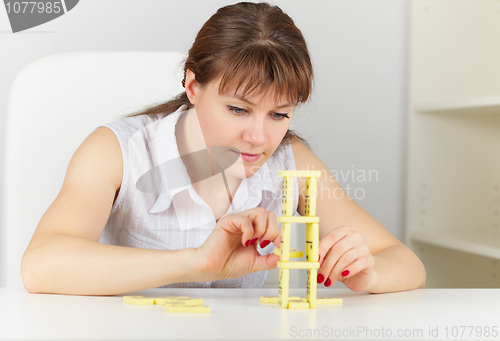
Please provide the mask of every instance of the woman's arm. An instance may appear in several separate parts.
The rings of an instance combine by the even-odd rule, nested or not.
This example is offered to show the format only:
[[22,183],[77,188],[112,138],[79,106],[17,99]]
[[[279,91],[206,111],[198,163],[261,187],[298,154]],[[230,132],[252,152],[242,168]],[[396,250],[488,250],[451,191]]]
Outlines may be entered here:
[[256,245],[265,241],[280,245],[279,229],[275,215],[262,208],[256,208],[222,217],[201,247],[178,250],[155,250],[109,245],[98,243],[110,213],[114,199],[121,183],[122,173],[121,149],[115,136],[109,129],[102,127],[92,133],[77,150],[71,161],[60,193],[42,218],[23,257],[21,271],[25,287],[29,292],[89,295],[114,295],[181,282],[201,282],[240,277],[252,272],[275,268],[279,257],[273,254],[261,256]]
[[[317,183],[317,194],[316,215],[320,217],[320,249],[321,263],[319,271],[324,277],[325,283],[330,279],[327,285],[331,287],[338,279],[354,291],[366,291],[377,293],[409,290],[424,287],[426,278],[425,268],[419,258],[407,247],[391,234],[374,218],[345,193],[320,159],[300,142],[293,137],[292,146],[297,169],[312,170],[319,170],[322,174]],[[299,181],[299,188],[300,194],[298,212],[304,216],[305,192],[305,181]],[[350,275],[341,276],[347,269]]]
[[384,250],[374,255],[373,279],[364,290],[373,293],[378,293],[393,292],[409,290],[425,287],[426,273],[424,266],[420,260],[408,247],[403,244],[397,244],[391,246]]
[[37,246],[28,248],[23,258],[22,267],[23,280],[26,290],[32,293],[49,293],[83,295],[116,295],[160,286],[173,283],[204,281],[202,273],[197,267],[200,262],[195,261],[197,253],[195,248],[172,251],[168,250],[152,250],[103,244],[80,237],[59,233],[53,233],[37,239]]
[[75,153],[70,162],[61,191],[55,200],[43,216],[23,257],[21,271],[25,287],[29,292],[92,295],[119,294],[173,283],[208,280],[200,270],[196,249],[188,249],[176,251],[153,250],[107,245],[98,242],[108,218],[116,193],[120,186],[122,177],[122,157],[118,141],[112,131],[104,127],[95,130],[82,144]]

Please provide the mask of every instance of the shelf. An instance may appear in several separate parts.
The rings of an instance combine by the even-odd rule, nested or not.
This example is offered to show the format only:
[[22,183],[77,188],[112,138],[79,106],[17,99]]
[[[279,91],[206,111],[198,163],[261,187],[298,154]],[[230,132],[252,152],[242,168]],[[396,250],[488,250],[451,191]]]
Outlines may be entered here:
[[492,258],[500,259],[500,233],[487,232],[481,231],[472,231],[451,231],[429,232],[411,232],[411,239],[414,241],[455,250]]
[[410,28],[408,70],[408,107],[407,174],[405,240],[426,267],[428,286],[437,288],[500,287],[500,76],[500,22],[499,18],[500,0],[471,1],[467,0],[411,0],[410,5]]
[[416,104],[414,107],[415,111],[421,113],[432,113],[469,114],[496,113],[500,114],[500,96],[487,97],[473,98],[453,101],[445,102],[435,102]]

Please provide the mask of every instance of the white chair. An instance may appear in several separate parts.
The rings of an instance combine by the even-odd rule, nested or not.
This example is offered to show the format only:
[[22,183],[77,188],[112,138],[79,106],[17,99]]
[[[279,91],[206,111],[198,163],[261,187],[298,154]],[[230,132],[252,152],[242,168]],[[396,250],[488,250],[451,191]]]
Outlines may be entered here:
[[4,193],[3,199],[4,211],[3,221],[5,258],[3,266],[6,287],[22,287],[20,272],[21,258],[41,217],[56,197],[61,187],[68,164],[75,151],[87,136],[99,125],[113,121],[123,115],[169,98],[183,91],[181,83],[183,74],[182,61],[184,54],[177,52],[84,52],[60,54],[39,60],[26,66],[16,77],[10,95],[6,121],[6,139]]
[[[151,104],[163,101],[183,91],[181,84],[183,73],[182,62],[185,55],[178,52],[84,52],[60,54],[39,60],[26,66],[16,77],[11,91],[6,121],[6,141],[3,203],[4,257],[0,270],[4,272],[6,287],[23,287],[20,270],[22,256],[41,218],[60,190],[70,159],[80,144],[98,125],[110,122],[125,114],[133,112]],[[274,271],[266,285],[277,288],[277,271]],[[291,287],[295,287],[295,278],[291,276]]]

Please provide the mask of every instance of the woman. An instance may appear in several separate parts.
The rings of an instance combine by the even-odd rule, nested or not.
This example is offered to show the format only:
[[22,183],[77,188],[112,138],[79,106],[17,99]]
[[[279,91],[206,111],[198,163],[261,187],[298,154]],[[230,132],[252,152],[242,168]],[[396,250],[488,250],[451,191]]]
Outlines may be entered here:
[[[330,287],[338,280],[354,291],[387,292],[413,289],[425,286],[425,269],[415,254],[395,238],[378,222],[346,195],[324,165],[289,128],[295,107],[309,98],[312,81],[312,68],[304,38],[289,16],[276,7],[266,4],[241,3],[221,8],[204,25],[198,34],[185,63],[184,92],[173,100],[98,128],[83,142],[72,158],[60,193],[42,218],[24,255],[21,269],[25,287],[30,292],[94,295],[118,294],[155,287],[261,287],[267,278],[268,270],[276,267],[279,258],[272,250],[280,245],[280,232],[276,218],[281,209],[280,182],[275,175],[282,169],[314,169],[323,172],[317,187],[337,195],[317,199],[317,214],[320,218],[320,234],[318,282]],[[304,182],[295,180],[294,209],[304,215]]]

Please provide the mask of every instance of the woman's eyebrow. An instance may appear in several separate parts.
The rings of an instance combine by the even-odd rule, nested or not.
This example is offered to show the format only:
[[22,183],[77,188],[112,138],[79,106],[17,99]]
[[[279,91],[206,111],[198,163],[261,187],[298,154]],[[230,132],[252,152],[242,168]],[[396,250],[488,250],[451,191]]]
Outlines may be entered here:
[[[255,106],[255,104],[241,94],[237,93],[227,97],[235,97],[240,100],[249,104]],[[276,106],[276,108],[281,109],[279,108],[291,107],[295,106],[293,103],[289,102],[286,103],[282,105]]]

